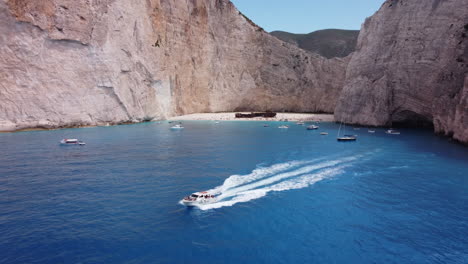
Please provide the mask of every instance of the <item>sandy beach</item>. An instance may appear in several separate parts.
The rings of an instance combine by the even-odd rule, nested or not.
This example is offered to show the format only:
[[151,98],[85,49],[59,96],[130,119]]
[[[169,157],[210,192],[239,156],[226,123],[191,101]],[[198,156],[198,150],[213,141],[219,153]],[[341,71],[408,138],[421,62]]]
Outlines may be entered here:
[[[301,113],[277,113],[276,117],[272,118],[257,117],[255,118],[235,118],[235,112],[230,112],[226,113],[199,113],[172,117],[167,120],[178,120],[182,121],[195,120],[208,120],[243,121],[278,121],[287,119],[289,121],[315,121],[330,122],[334,122],[334,118],[333,114],[323,114]],[[250,113],[248,112],[241,112],[244,113]]]

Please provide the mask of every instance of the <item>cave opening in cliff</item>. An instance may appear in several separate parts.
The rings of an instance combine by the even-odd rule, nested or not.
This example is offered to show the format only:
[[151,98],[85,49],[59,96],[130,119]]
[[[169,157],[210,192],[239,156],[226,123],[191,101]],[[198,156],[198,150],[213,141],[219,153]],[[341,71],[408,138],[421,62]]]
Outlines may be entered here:
[[399,111],[392,115],[392,127],[401,127],[424,128],[431,129],[435,128],[433,123],[432,118],[417,113],[409,110],[405,110],[403,111]]

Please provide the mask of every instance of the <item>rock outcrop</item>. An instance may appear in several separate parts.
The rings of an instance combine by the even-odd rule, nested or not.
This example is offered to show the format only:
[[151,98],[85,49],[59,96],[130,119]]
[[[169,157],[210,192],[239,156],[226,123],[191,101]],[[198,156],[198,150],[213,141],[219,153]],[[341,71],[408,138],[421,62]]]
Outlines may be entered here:
[[189,113],[249,110],[266,111],[332,112],[343,84],[348,58],[330,60],[283,42],[271,36],[242,15],[229,0],[201,0],[179,1],[157,0],[136,1],[132,0],[101,0],[87,1],[65,0],[0,0],[0,132],[37,127],[50,128],[140,121],[165,118],[176,115]]
[[468,1],[464,0],[387,0],[376,14],[364,22],[358,41],[357,48],[348,66],[345,85],[335,112],[335,119],[349,123],[376,126],[393,125],[400,123],[407,125],[433,125],[436,132],[450,136],[462,142],[468,142]]

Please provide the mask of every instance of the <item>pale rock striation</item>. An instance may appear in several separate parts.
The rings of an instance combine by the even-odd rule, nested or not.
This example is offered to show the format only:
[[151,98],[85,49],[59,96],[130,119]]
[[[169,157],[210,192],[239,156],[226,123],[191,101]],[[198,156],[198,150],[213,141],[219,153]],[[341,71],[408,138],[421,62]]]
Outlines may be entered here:
[[241,110],[266,111],[333,112],[339,94],[343,85],[348,58],[327,59],[283,42],[271,36],[242,15],[229,0],[191,0],[187,1],[155,0],[138,1],[130,0],[99,0],[87,1],[65,0],[0,0],[0,132],[36,127],[49,128],[143,121],[199,112],[237,111]]
[[379,126],[390,125],[398,123],[421,125],[425,124],[434,125],[435,132],[450,136],[459,141],[468,143],[468,0],[387,0],[376,14],[366,20],[362,27],[358,41],[357,48],[348,66],[345,85],[335,112],[335,118],[339,121],[356,124]]

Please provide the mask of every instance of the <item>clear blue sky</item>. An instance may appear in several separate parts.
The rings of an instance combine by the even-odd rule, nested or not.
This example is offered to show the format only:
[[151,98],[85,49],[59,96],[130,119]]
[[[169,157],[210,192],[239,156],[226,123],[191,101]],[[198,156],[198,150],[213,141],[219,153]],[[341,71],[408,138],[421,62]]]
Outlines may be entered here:
[[257,24],[269,32],[276,30],[280,30],[295,33],[308,33],[316,30],[333,28],[340,29],[359,29],[365,18],[370,16],[376,12],[385,0],[231,0],[239,10]]

